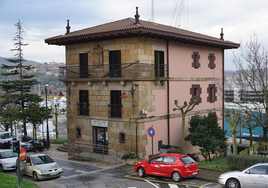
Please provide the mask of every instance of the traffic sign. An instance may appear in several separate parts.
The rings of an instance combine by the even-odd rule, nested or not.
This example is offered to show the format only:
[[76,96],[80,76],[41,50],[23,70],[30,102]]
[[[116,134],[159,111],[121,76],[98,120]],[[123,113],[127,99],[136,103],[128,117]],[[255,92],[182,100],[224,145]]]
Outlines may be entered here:
[[20,161],[21,161],[25,160],[26,156],[26,150],[23,148],[21,148],[20,153]]
[[148,134],[150,137],[154,137],[155,133],[155,129],[152,127],[151,126],[148,130]]

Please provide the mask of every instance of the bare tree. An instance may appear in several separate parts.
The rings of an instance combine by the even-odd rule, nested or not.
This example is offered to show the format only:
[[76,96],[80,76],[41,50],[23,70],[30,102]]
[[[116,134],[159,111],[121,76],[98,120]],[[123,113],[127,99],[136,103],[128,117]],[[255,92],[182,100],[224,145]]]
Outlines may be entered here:
[[[237,69],[236,73],[233,78],[233,88],[237,88],[240,89],[240,94],[246,99],[246,104],[240,103],[240,100],[234,100],[235,103],[244,111],[248,114],[257,122],[258,126],[263,127],[263,138],[264,142],[267,142],[268,121],[268,103],[268,55],[267,51],[263,45],[259,42],[258,38],[255,33],[254,35],[250,37],[250,41],[245,44],[244,47],[241,47],[241,51],[238,55],[234,54],[233,62]],[[248,93],[250,91],[253,97],[252,99]]]
[[185,119],[186,115],[190,110],[191,112],[197,103],[198,105],[199,100],[196,96],[193,103],[189,102],[189,104],[188,105],[186,101],[185,100],[183,106],[179,106],[178,103],[178,102],[176,99],[174,102],[177,107],[178,108],[173,108],[173,111],[180,110],[181,112],[182,118],[181,135],[181,143],[182,153],[185,154]]

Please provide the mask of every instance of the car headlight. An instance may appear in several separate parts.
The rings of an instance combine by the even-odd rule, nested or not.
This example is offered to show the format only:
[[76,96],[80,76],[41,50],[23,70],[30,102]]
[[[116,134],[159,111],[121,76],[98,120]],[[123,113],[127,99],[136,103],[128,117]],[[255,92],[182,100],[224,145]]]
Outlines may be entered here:
[[41,173],[48,173],[50,171],[46,170],[41,170]]

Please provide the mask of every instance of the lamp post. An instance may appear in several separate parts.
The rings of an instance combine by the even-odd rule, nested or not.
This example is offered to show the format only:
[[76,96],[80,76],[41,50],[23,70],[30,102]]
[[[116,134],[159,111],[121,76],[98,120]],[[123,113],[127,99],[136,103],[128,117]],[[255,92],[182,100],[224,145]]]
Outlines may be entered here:
[[46,84],[45,87],[45,91],[46,105],[46,116],[47,130],[47,144],[49,148],[50,146],[49,131],[48,120],[48,113],[47,98],[47,90],[48,84]]

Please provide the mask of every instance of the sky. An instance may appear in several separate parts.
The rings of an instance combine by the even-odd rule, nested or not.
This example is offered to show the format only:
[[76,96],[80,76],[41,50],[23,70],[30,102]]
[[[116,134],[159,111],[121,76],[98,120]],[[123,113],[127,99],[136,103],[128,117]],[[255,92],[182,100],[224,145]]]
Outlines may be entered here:
[[[51,37],[65,34],[66,30],[67,19],[70,19],[71,32],[82,29],[131,17],[134,18],[135,12],[135,7],[139,7],[140,20],[152,21],[152,0],[60,0],[0,0],[0,57],[4,57],[9,58],[14,56],[14,52],[10,50],[15,47],[13,39],[16,34],[16,29],[15,25],[19,19],[22,23],[24,43],[30,43],[23,48],[24,58],[42,63],[56,62],[58,63],[65,62],[65,47],[45,44],[44,40]],[[268,49],[268,37],[267,33],[268,25],[268,0],[213,0],[184,0],[182,8],[182,15],[180,19],[180,28],[219,38],[222,27],[224,34],[224,39],[233,42],[240,43],[242,47],[255,33],[261,43]],[[153,20],[157,23],[168,25],[172,25],[172,14],[174,7],[176,1],[180,2],[181,0],[154,0],[153,16]],[[232,62],[233,57],[233,53],[239,53],[239,50],[225,50],[225,70],[237,70]]]

